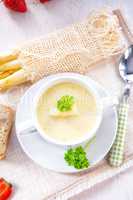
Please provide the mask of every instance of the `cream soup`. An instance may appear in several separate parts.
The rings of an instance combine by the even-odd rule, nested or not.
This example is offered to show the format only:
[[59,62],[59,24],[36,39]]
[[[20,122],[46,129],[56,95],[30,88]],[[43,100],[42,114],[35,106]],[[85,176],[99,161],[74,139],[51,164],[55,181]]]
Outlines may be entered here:
[[[86,133],[87,135],[91,129],[95,126],[96,118],[96,104],[95,99],[91,93],[85,87],[80,85],[76,83],[66,82],[62,83],[60,83],[53,86],[43,93],[39,99],[37,106],[37,116],[38,122],[41,128],[45,133],[45,134],[54,139],[57,141],[64,142],[72,142],[83,137]],[[73,114],[66,116],[59,115],[57,116],[53,116],[50,114],[50,110],[57,107],[57,102],[61,97],[66,95],[70,95],[73,96],[75,100],[75,104],[77,112]]]

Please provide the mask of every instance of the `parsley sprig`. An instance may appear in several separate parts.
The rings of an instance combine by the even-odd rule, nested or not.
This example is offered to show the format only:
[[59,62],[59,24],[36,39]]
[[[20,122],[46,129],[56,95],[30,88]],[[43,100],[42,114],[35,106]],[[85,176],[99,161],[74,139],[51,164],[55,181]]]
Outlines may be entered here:
[[71,148],[65,153],[64,158],[68,164],[69,166],[73,166],[77,169],[81,169],[88,168],[88,167],[90,164],[87,158],[86,153],[83,148],[82,146],[79,146],[75,148]]
[[96,138],[96,136],[95,136],[85,144],[84,148],[81,146],[75,147],[77,148],[72,148],[68,149],[64,155],[64,158],[66,162],[67,162],[69,166],[72,166],[76,168],[77,169],[81,169],[88,168],[90,166],[90,162],[89,162],[87,157],[86,152],[92,143]]
[[69,95],[64,95],[66,96],[62,96],[57,102],[57,108],[60,112],[64,112],[69,111],[71,110],[75,102],[75,101],[74,97]]

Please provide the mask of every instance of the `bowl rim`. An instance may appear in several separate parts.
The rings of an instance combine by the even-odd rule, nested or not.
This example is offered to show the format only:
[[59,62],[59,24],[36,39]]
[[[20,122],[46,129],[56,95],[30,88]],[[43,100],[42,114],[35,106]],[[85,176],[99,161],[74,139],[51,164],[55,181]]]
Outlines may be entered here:
[[[41,87],[40,88],[35,95],[34,99],[33,100],[33,122],[41,137],[46,141],[52,143],[56,145],[67,146],[71,146],[78,145],[86,141],[91,139],[96,133],[101,123],[103,115],[103,106],[102,101],[100,98],[100,96],[96,90],[92,85],[89,85],[89,82],[85,79],[86,77],[85,75],[81,75],[77,73],[71,73],[67,72],[69,73],[62,73],[54,75],[50,75],[49,77],[50,78],[46,80],[46,84]],[[89,131],[89,134],[86,133],[83,137],[75,140],[76,141],[67,142],[59,141],[47,135],[43,129],[41,127],[38,121],[36,111],[38,103],[39,100],[43,93],[44,93],[51,87],[62,82],[72,82],[77,83],[84,86],[85,88],[89,90],[95,99],[96,105],[97,114],[95,126]]]

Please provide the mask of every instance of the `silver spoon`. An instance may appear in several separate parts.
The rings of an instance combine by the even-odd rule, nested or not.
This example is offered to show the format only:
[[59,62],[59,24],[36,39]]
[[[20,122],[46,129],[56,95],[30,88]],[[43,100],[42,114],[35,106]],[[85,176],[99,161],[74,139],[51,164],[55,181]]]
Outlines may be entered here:
[[120,102],[119,106],[118,119],[118,126],[116,138],[109,155],[109,162],[111,166],[115,166],[115,167],[119,166],[123,163],[124,153],[124,147],[127,124],[128,108],[129,107],[128,100],[130,93],[131,86],[133,82],[133,45],[132,45],[128,47],[128,48],[122,56],[120,60],[119,69],[120,75],[124,81],[125,85],[125,88],[122,96]]

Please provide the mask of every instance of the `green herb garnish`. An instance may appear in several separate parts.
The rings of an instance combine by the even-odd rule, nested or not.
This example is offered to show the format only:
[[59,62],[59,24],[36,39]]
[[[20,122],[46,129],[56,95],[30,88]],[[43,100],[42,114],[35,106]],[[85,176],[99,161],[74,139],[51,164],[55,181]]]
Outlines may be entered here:
[[64,154],[64,158],[66,162],[67,162],[69,166],[73,166],[77,169],[81,169],[88,168],[90,165],[90,163],[87,158],[86,153],[86,152],[92,143],[96,138],[96,136],[95,136],[85,144],[84,148],[81,146],[75,147],[77,148],[72,148],[68,149],[66,153]]
[[86,153],[83,148],[82,146],[79,146],[75,148],[71,148],[68,150],[67,151],[64,156],[64,158],[68,164],[69,166],[73,166],[77,169],[81,169],[88,168],[88,167],[90,164],[87,158]]
[[57,107],[60,112],[64,112],[69,111],[71,110],[73,106],[75,101],[73,96],[67,95],[63,96],[57,101]]

